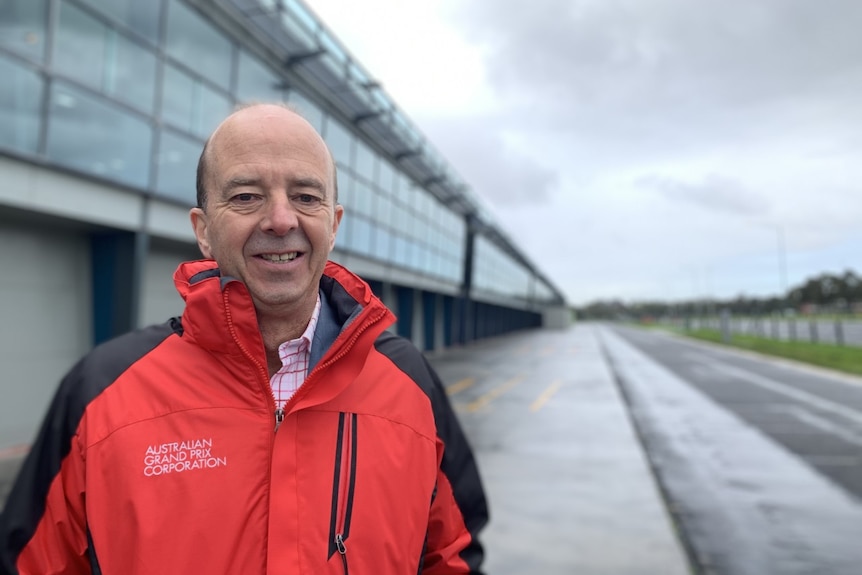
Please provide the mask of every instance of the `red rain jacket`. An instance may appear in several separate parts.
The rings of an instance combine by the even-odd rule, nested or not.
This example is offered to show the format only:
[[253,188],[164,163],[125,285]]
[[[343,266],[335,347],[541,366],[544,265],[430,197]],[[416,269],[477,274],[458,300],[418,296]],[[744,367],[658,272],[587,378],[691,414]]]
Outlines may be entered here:
[[395,318],[359,278],[330,261],[321,282],[322,310],[312,349],[312,367],[305,383],[285,407],[285,418],[277,427],[263,343],[250,296],[242,282],[221,276],[212,260],[181,264],[174,280],[187,305],[182,319],[122,336],[96,348],[73,368],[63,381],[0,518],[0,569],[11,573],[136,575],[149,574],[347,574],[390,575],[478,573],[483,554],[475,535],[487,521],[486,503],[475,462],[437,376],[412,344],[384,330]]

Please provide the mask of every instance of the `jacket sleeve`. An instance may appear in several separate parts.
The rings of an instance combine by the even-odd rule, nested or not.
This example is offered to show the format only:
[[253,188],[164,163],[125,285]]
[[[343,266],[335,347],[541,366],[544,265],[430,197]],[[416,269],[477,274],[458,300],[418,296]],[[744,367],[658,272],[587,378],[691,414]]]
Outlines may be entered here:
[[91,402],[135,362],[178,330],[176,323],[171,322],[124,335],[98,346],[75,365],[61,382],[39,432],[13,486],[0,519],[0,574],[72,575],[99,572],[97,556],[89,535],[85,506],[85,449],[80,433],[84,427],[85,411]]
[[0,574],[80,574],[90,573],[84,502],[84,462],[78,444],[76,432],[83,410],[76,400],[78,371],[74,368],[60,385],[37,437],[18,474],[0,518]]
[[487,524],[489,517],[486,498],[474,456],[446,394],[445,389],[434,370],[425,362],[428,376],[431,381],[430,394],[437,426],[438,474],[436,489],[432,503],[428,531],[428,536],[422,571],[423,575],[471,574],[480,575],[484,552],[478,537],[480,530]]

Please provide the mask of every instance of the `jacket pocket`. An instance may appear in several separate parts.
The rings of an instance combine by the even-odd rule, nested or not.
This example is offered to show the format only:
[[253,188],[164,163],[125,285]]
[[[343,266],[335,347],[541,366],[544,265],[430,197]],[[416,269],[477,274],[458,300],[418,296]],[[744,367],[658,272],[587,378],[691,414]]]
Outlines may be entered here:
[[341,412],[339,416],[335,455],[329,545],[327,560],[331,559],[336,552],[340,554],[344,569],[344,574],[348,575],[347,547],[346,543],[349,537],[354,496],[356,473],[357,447],[357,415],[352,413]]

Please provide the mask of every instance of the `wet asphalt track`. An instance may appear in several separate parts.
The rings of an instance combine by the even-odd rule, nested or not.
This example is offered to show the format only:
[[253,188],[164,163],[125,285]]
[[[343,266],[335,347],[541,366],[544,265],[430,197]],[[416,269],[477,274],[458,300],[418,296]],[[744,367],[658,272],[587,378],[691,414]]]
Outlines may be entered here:
[[725,575],[860,575],[862,566],[862,379],[839,375],[822,370],[639,329],[618,328],[605,330],[606,354],[629,401],[640,432],[700,572]]

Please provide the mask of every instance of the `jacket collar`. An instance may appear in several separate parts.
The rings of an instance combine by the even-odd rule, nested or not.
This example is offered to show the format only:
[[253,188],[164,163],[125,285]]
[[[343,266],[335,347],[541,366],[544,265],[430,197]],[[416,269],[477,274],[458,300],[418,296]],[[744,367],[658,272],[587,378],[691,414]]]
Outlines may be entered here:
[[[182,319],[184,335],[210,351],[247,359],[249,355],[266,366],[265,353],[253,302],[244,284],[235,278],[222,276],[214,260],[198,260],[180,264],[174,275],[175,286],[187,304]],[[349,332],[364,326],[364,322],[374,320],[374,329],[368,334],[375,337],[395,320],[394,316],[373,293],[367,283],[339,264],[328,262],[320,282],[321,312],[312,348],[311,369],[331,352],[340,335],[345,343],[360,344]],[[364,345],[373,345],[373,339]]]

